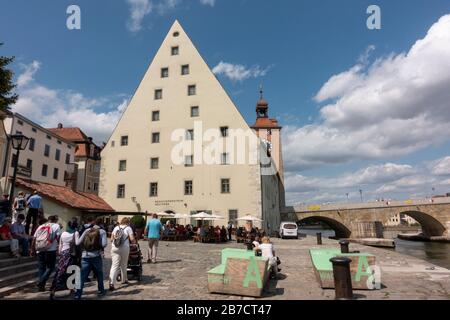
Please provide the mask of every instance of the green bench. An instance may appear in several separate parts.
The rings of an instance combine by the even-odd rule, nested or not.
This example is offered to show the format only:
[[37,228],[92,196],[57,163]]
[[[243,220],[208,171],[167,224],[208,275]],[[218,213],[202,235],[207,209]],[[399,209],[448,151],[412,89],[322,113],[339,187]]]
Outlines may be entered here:
[[260,257],[256,257],[253,251],[229,248],[222,250],[221,258],[221,264],[218,266],[208,271],[208,289],[210,293],[218,293],[243,296],[260,297],[263,295],[264,288],[269,279],[270,273],[270,267],[267,259]]
[[353,289],[366,290],[372,290],[377,288],[373,285],[375,278],[374,274],[376,265],[376,259],[374,255],[365,253],[356,253],[342,254],[340,249],[328,248],[322,249],[313,249],[309,250],[315,274],[322,288],[327,289],[331,289],[335,288],[332,263],[330,261],[331,258],[341,256],[348,257],[351,261],[350,267]]

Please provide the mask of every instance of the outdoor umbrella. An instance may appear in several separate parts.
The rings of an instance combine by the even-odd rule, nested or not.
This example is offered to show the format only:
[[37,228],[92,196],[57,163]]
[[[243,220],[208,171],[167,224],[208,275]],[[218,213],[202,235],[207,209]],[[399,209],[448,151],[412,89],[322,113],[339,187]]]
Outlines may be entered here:
[[174,218],[175,215],[170,213],[164,212],[161,212],[157,213],[158,217],[163,218]]
[[262,222],[263,220],[253,216],[249,215],[245,216],[244,216],[240,218],[236,219],[236,221],[247,221],[258,222]]

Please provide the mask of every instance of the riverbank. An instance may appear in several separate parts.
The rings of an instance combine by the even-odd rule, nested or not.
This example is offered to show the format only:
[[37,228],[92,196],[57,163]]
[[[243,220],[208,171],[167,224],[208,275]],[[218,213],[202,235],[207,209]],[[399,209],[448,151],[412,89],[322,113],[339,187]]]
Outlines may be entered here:
[[[221,300],[253,300],[248,298],[224,295],[209,294],[207,290],[207,279],[206,272],[220,263],[220,253],[222,249],[228,247],[243,248],[242,244],[233,243],[227,244],[206,244],[187,242],[161,242],[159,250],[159,264],[144,264],[144,275],[142,283],[131,281],[129,285],[125,286],[103,298],[115,300],[123,299],[136,300],[158,299]],[[450,299],[450,270],[442,268],[422,260],[389,250],[369,247],[351,243],[350,249],[374,254],[382,271],[382,289],[375,291],[355,291],[356,297],[360,299],[390,300],[395,299]],[[322,290],[316,280],[309,255],[308,250],[315,247],[339,247],[337,241],[323,238],[323,246],[317,246],[315,237],[309,237],[296,240],[273,239],[277,255],[282,259],[280,280],[270,282],[266,295],[263,299],[296,300],[310,300],[334,299],[334,290]],[[35,288],[29,288],[4,299],[48,299],[48,294],[37,293]],[[85,299],[97,299],[95,283],[87,285]],[[70,299],[66,291],[57,294],[60,299]],[[104,269],[109,272],[109,249]],[[142,241],[141,246],[146,257],[145,251],[147,244]]]

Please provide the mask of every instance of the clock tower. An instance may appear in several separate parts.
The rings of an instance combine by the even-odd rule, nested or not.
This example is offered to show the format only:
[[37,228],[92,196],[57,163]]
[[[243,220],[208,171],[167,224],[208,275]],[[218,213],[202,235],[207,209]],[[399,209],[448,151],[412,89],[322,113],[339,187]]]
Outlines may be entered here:
[[282,155],[281,142],[281,131],[282,127],[280,127],[276,119],[270,119],[268,114],[269,108],[268,102],[264,99],[263,94],[263,89],[261,85],[260,94],[260,98],[256,106],[256,112],[257,116],[255,124],[251,127],[255,132],[258,137],[266,144],[267,148],[267,152],[268,156],[272,159],[275,166],[276,166],[276,170],[282,183],[284,184],[284,171]]

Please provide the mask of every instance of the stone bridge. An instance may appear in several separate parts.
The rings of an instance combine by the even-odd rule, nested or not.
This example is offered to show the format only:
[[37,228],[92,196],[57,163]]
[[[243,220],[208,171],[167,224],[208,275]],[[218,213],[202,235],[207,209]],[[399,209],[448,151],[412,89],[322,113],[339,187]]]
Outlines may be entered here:
[[389,219],[397,214],[403,214],[408,215],[417,221],[421,225],[423,234],[426,238],[438,240],[439,239],[450,239],[450,197],[422,200],[415,200],[353,204],[331,205],[315,205],[291,207],[284,207],[281,213],[282,221],[295,221],[300,222],[306,219],[311,218],[325,223],[334,230],[337,238],[367,238],[371,237],[382,238],[383,225],[386,225]]

